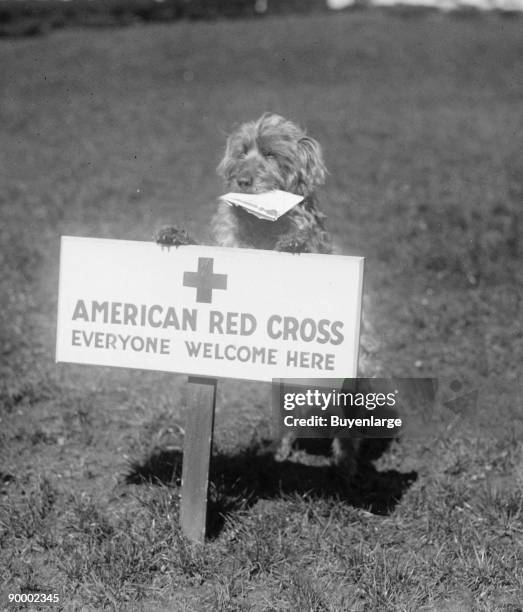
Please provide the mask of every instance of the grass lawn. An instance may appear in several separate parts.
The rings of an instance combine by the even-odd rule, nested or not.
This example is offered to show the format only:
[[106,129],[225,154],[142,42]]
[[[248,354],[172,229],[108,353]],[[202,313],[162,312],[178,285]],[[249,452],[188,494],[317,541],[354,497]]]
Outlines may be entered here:
[[[1,294],[0,515],[0,610],[11,610],[6,593],[30,590],[60,593],[63,609],[180,610],[440,610],[522,610],[523,464],[521,366],[523,362],[522,222],[523,186],[523,20],[492,15],[457,16],[429,13],[403,17],[371,11],[248,21],[181,23],[111,30],[64,30],[39,38],[0,41]],[[304,125],[323,145],[330,174],[322,198],[329,225],[345,252],[366,256],[366,316],[375,331],[364,339],[366,375],[435,376],[451,400],[427,429],[366,458],[352,492],[338,489],[328,468],[292,463],[276,464],[263,444],[271,436],[268,386],[230,381],[219,385],[211,495],[210,540],[203,550],[188,546],[178,531],[178,487],[170,485],[171,474],[179,475],[186,399],[184,376],[53,363],[60,234],[148,240],[158,226],[175,221],[205,242],[215,197],[223,191],[214,171],[231,125],[274,110]],[[452,396],[451,380],[461,381],[463,393]]]

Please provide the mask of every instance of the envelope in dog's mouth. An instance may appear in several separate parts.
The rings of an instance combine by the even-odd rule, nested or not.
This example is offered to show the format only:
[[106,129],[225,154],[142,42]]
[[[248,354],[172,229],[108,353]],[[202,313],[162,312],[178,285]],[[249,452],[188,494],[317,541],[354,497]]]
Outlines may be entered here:
[[268,192],[253,194],[231,192],[223,195],[219,199],[232,206],[240,206],[248,212],[261,219],[266,220],[275,221],[303,200],[303,196],[280,190],[274,190]]

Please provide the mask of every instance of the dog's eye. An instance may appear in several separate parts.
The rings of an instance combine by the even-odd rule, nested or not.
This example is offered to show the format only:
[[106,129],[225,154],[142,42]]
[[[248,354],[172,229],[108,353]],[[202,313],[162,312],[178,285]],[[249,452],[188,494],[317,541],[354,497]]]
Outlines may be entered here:
[[274,152],[270,151],[264,151],[263,153],[264,157],[270,159],[274,159],[276,156]]

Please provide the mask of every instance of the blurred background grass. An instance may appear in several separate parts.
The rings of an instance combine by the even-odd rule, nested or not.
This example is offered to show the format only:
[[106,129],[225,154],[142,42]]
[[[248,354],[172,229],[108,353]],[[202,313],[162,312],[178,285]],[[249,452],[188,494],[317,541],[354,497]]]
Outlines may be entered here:
[[[162,374],[53,364],[60,235],[77,235],[146,240],[164,223],[183,225],[202,242],[209,240],[209,220],[222,187],[214,172],[230,128],[267,110],[284,114],[308,129],[323,145],[329,176],[321,197],[330,228],[345,253],[366,256],[364,375],[431,376],[465,381],[467,389],[507,380],[506,392],[513,393],[523,360],[521,238],[523,150],[521,146],[523,82],[521,22],[487,14],[464,20],[448,14],[425,13],[412,20],[370,11],[347,13],[214,22],[192,22],[105,30],[61,30],[48,37],[3,40],[1,59],[0,121],[3,223],[0,228],[3,308],[1,312],[3,395],[9,406],[37,403],[41,396],[59,400],[93,392],[100,402],[121,401],[123,389],[139,404],[178,406],[183,394],[183,378]],[[268,396],[261,386],[229,383],[221,385],[217,432],[235,443],[260,426],[260,418],[267,418]],[[490,416],[490,396],[483,413]]]
[[[81,605],[125,607],[142,598],[164,595],[174,604],[187,597],[194,609],[222,609],[245,602],[268,602],[276,609],[359,605],[349,609],[442,609],[457,591],[455,609],[509,609],[518,587],[516,535],[521,531],[521,405],[515,389],[523,358],[521,236],[523,193],[523,40],[520,21],[493,14],[389,13],[369,11],[210,22],[183,22],[119,29],[60,29],[48,36],[0,40],[1,296],[0,563],[6,584],[60,586]],[[282,113],[307,128],[323,145],[330,176],[320,196],[330,229],[345,252],[366,256],[366,316],[373,329],[366,359],[367,374],[423,375],[464,381],[463,390],[482,388],[478,404],[441,415],[441,431],[398,445],[382,460],[382,478],[365,471],[359,491],[364,501],[380,495],[385,483],[416,470],[421,475],[389,518],[380,519],[341,500],[311,498],[300,488],[294,497],[263,499],[256,483],[269,481],[264,458],[250,461],[229,453],[269,434],[270,412],[267,388],[231,382],[220,384],[215,439],[235,486],[222,486],[218,469],[216,494],[230,511],[221,535],[201,556],[187,550],[176,528],[177,489],[122,486],[122,474],[156,450],[177,447],[183,438],[184,376],[53,363],[60,236],[64,234],[145,240],[163,223],[181,224],[202,241],[209,239],[209,220],[222,187],[214,172],[230,128],[267,110]],[[258,501],[248,510],[247,497]]]
[[380,359],[392,369],[411,373],[415,362],[423,362],[422,373],[440,374],[441,368],[461,367],[478,372],[514,373],[523,355],[520,321],[522,164],[520,108],[523,94],[521,22],[486,15],[464,20],[433,12],[411,21],[369,12],[225,22],[190,23],[112,30],[64,30],[46,38],[2,41],[1,117],[4,223],[1,230],[4,263],[4,332],[15,350],[29,340],[27,325],[35,326],[30,346],[52,348],[59,237],[62,233],[147,240],[161,223],[178,222],[202,240],[208,239],[208,221],[221,187],[214,170],[231,126],[271,109],[304,125],[323,145],[330,175],[322,197],[332,230],[346,252],[367,256],[367,289],[376,310],[377,333],[383,337]]

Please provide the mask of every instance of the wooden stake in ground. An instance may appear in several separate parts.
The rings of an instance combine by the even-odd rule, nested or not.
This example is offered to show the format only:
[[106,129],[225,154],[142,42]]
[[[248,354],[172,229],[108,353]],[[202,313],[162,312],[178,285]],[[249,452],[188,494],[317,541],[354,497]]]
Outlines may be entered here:
[[190,377],[189,382],[190,389],[188,403],[188,412],[183,454],[181,506],[180,522],[183,534],[189,539],[196,543],[203,544],[205,539],[207,506],[209,468],[211,455],[216,395],[217,380],[212,378]]

